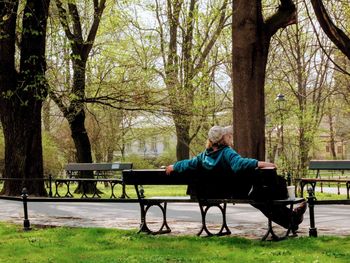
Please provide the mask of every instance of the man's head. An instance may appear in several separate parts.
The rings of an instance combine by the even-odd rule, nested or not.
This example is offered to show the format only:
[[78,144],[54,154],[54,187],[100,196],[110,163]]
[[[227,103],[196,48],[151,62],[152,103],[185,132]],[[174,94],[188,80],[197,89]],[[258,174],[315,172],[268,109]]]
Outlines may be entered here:
[[223,127],[219,126],[214,126],[209,130],[208,134],[208,138],[211,143],[214,144],[228,145],[228,146],[232,147],[233,143],[233,127],[231,126],[227,126]]
[[208,135],[208,139],[209,139],[211,143],[216,144],[220,142],[223,137],[224,133],[224,128],[220,126],[214,126],[209,130]]
[[233,135],[233,126],[231,125],[227,126],[226,126],[222,128],[223,130],[224,136],[226,134]]
[[228,146],[233,147],[233,126],[231,125],[229,126],[227,126],[223,127],[223,143]]

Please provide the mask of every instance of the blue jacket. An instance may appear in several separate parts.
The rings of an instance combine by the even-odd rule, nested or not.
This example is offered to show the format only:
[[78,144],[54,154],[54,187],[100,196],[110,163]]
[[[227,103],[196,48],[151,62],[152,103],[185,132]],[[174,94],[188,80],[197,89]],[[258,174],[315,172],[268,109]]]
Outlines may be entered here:
[[249,158],[242,158],[238,153],[228,146],[225,146],[216,151],[214,151],[210,148],[199,154],[195,157],[191,159],[179,161],[173,165],[174,171],[179,172],[183,172],[189,170],[193,170],[204,167],[203,168],[208,170],[212,170],[215,168],[220,168],[225,171],[232,171],[235,173],[246,170],[251,169],[255,169],[258,164],[258,160]]

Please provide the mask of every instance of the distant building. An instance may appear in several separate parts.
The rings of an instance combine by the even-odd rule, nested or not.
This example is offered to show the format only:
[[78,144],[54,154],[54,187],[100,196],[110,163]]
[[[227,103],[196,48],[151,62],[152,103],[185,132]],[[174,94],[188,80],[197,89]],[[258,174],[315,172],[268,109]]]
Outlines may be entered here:
[[[174,132],[174,125],[172,119],[168,117],[163,115],[159,116],[151,115],[142,115],[144,116],[139,116],[132,120],[128,134],[125,139],[125,143],[124,154],[126,156],[133,154],[135,154],[146,159],[149,158],[153,158],[157,157],[176,145],[176,136]],[[122,152],[115,152],[114,156],[120,156]]]
[[[331,125],[328,116],[323,118],[320,124],[320,132],[318,140],[318,145],[317,149],[313,153],[312,159],[337,159],[341,160],[350,159],[350,124],[349,117],[339,114],[332,117],[333,137],[333,143],[332,141],[330,129]],[[332,153],[332,143],[334,148],[334,153]],[[335,154],[335,157],[332,155]]]

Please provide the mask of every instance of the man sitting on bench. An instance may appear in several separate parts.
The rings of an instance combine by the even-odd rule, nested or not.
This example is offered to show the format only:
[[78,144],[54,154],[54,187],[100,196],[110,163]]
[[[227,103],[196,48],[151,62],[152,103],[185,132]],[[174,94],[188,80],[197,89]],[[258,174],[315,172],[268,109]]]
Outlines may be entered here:
[[[276,173],[276,165],[271,163],[249,158],[243,158],[235,151],[231,148],[233,131],[232,126],[223,127],[215,126],[209,130],[207,145],[205,151],[191,159],[179,161],[172,165],[167,166],[166,173],[169,174],[173,171],[178,172],[195,171],[216,176],[221,176],[231,174],[238,180],[236,184],[215,189],[215,181],[205,185],[199,189],[196,189],[194,194],[193,189],[189,189],[189,194],[194,195],[202,195],[208,197],[212,196],[224,198],[251,199],[258,202],[271,200],[286,199],[287,197],[286,181]],[[283,205],[272,205],[268,202],[262,203],[252,205],[257,208],[266,216],[276,223],[287,229],[291,227],[294,233],[298,229],[298,225],[303,221],[303,216],[308,204],[304,202],[292,211]]]

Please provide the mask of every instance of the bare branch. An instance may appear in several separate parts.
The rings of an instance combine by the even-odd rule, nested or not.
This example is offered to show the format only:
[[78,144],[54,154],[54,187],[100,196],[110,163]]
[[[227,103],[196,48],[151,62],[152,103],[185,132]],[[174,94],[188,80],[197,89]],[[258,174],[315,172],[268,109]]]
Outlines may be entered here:
[[315,12],[317,18],[323,30],[326,34],[337,47],[350,59],[350,38],[339,28],[333,23],[326,10],[322,0],[311,0],[311,3]]
[[64,105],[62,100],[61,97],[59,97],[55,94],[51,88],[49,90],[49,96],[56,104],[64,115],[65,116],[67,116],[69,112],[67,107]]
[[333,60],[329,53],[328,52],[324,47],[321,42],[317,33],[316,27],[311,17],[306,3],[304,1],[304,3],[306,10],[307,14],[310,19],[311,24],[315,33],[316,33],[316,37],[319,44],[322,50],[326,55],[331,62],[335,65],[338,70],[344,74],[349,75],[350,75],[350,73],[346,71],[346,70]]
[[166,65],[165,49],[164,45],[165,43],[163,28],[162,22],[160,16],[159,9],[159,5],[158,0],[156,0],[156,18],[158,22],[159,26],[160,45],[160,47],[162,56],[163,64]]
[[226,13],[228,2],[229,1],[225,0],[221,8],[221,13],[219,22],[217,27],[212,37],[205,48],[204,49],[200,58],[196,66],[195,67],[195,71],[199,70],[203,65],[203,64],[209,53],[215,43],[221,32],[225,24],[227,17],[226,18]]
[[56,1],[56,5],[58,9],[59,13],[59,19],[62,26],[65,32],[67,37],[70,41],[74,41],[75,37],[71,31],[70,30],[68,23],[67,12],[64,8],[61,1],[59,0],[54,0]]
[[89,34],[87,38],[86,43],[84,46],[84,49],[83,54],[87,57],[93,45],[93,43],[95,39],[99,25],[103,11],[104,11],[105,7],[106,0],[101,0],[99,6],[97,6],[97,0],[95,0],[94,3],[94,18],[93,23],[90,30]]
[[82,30],[79,13],[77,7],[75,3],[68,3],[68,7],[71,18],[72,16],[73,26],[73,33],[75,37],[76,40],[74,41],[79,41],[79,44],[82,44],[83,40],[82,34]]

